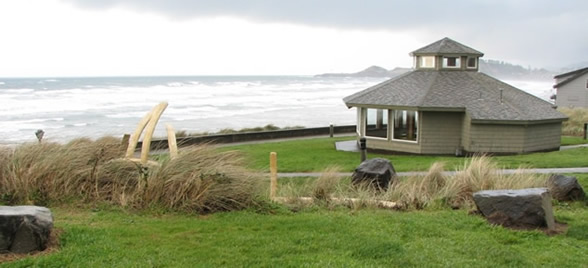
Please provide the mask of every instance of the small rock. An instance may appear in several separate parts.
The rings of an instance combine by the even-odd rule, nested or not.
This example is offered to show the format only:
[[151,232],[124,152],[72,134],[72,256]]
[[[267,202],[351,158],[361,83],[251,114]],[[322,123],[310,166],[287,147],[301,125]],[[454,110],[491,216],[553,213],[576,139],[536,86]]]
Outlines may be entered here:
[[356,168],[352,176],[352,183],[355,185],[363,184],[366,183],[375,187],[378,189],[387,189],[389,184],[396,179],[396,173],[390,161],[386,159],[378,158],[373,158],[375,159],[370,159],[363,162]]
[[570,201],[581,200],[585,199],[585,193],[582,187],[578,182],[576,177],[572,176],[567,176],[559,174],[554,174],[547,180],[547,185],[551,193],[553,198],[559,201]]
[[53,218],[49,209],[44,207],[32,206],[0,206],[0,252],[27,253],[39,250],[45,250],[53,224]]
[[478,209],[489,222],[507,227],[518,228],[537,228],[546,227],[551,230],[555,228],[555,224],[551,202],[551,196],[547,188],[529,188],[531,189],[509,190],[490,190],[480,191],[473,194],[474,201]]

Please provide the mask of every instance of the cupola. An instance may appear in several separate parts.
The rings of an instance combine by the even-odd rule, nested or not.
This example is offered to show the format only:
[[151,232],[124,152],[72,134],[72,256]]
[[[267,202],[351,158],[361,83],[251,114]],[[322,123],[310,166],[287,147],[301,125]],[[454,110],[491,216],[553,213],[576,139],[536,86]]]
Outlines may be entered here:
[[483,56],[483,53],[462,44],[446,37],[442,39],[410,53],[410,54],[414,59],[414,68],[418,70],[453,71],[478,71],[479,63],[479,58]]

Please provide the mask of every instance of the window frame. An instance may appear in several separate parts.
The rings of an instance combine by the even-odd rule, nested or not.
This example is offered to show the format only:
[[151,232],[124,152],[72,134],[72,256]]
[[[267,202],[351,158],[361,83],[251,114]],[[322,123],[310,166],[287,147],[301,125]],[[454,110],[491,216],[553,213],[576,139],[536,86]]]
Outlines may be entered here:
[[[434,69],[436,66],[436,61],[435,56],[420,56],[420,68]],[[430,66],[425,64],[427,62],[426,59],[431,59],[431,64]]]
[[[384,140],[389,141],[391,136],[390,127],[391,124],[390,119],[390,109],[366,108],[368,107],[361,109],[364,111],[362,115],[362,122],[363,137],[369,138],[371,139]],[[383,113],[383,118],[387,118],[386,119],[383,123],[385,127],[385,131],[386,135],[385,137],[377,136],[372,136],[368,135],[368,128],[369,118],[368,118],[370,114],[369,111],[370,109],[376,111],[376,121],[377,119],[377,111],[379,110],[383,110],[382,112],[386,114],[384,115]]]
[[[460,69],[461,67],[461,57],[459,56],[443,56],[442,61],[442,66],[443,68],[452,69]],[[449,60],[450,58],[453,59],[454,57],[456,66],[451,66],[447,64],[449,64]]]
[[[474,69],[478,68],[478,62],[477,57],[467,57],[466,62],[466,68],[470,69]],[[473,60],[474,64],[474,66],[470,66],[469,64],[470,60]]]
[[[415,110],[390,110],[392,115],[391,124],[392,127],[390,129],[391,133],[390,134],[391,141],[400,142],[412,143],[417,144],[419,143],[420,135],[419,130],[420,132],[420,126],[419,126],[421,118],[419,111]],[[410,112],[414,112],[415,117],[413,126],[415,129],[414,133],[415,137],[415,139],[414,140],[402,139],[395,138],[396,118],[396,112]]]

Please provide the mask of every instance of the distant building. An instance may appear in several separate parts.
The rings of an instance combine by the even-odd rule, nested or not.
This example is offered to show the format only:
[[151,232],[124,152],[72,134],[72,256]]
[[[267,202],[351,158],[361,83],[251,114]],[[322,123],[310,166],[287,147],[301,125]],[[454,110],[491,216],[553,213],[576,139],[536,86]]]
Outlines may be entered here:
[[566,116],[554,109],[552,104],[478,71],[479,59],[484,54],[448,38],[445,38],[410,53],[414,60],[414,70],[344,98],[345,104],[350,108],[357,107],[357,137],[366,137],[368,149],[384,150],[420,154],[502,153],[522,153],[526,152],[558,150],[560,145],[562,121],[567,120]]
[[588,107],[588,67],[580,69],[574,71],[558,75],[554,77],[556,85],[552,86],[556,89],[556,105],[559,107]]

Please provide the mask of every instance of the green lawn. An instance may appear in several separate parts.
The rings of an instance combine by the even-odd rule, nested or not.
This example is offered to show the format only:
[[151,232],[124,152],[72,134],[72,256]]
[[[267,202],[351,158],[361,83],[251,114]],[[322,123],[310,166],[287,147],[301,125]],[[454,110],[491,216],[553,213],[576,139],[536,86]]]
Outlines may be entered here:
[[[335,141],[351,140],[355,137],[341,137],[339,138],[324,138],[255,144],[224,147],[223,150],[237,150],[244,153],[248,167],[252,169],[267,172],[269,168],[269,153],[273,151],[278,153],[278,160],[279,172],[313,172],[321,171],[330,166],[340,166],[342,171],[353,171],[360,162],[360,153],[335,151]],[[570,150],[509,156],[497,156],[492,158],[503,168],[517,168],[522,165],[529,167],[543,168],[552,167],[579,167],[588,166],[585,157],[588,152],[588,147]],[[446,170],[453,170],[463,165],[465,158],[450,156],[387,155],[369,153],[368,158],[382,157],[390,160],[397,171],[420,171],[427,170],[435,161],[443,161],[446,165]],[[570,144],[578,140],[572,137],[564,139]]]
[[262,213],[252,211],[221,213],[206,216],[139,214],[115,210],[90,211],[72,208],[53,208],[56,226],[63,229],[61,250],[55,253],[2,264],[0,267],[215,267],[223,266],[234,267],[393,267],[468,266],[485,267],[520,266],[533,267],[540,266],[579,267],[588,263],[588,211],[584,205],[576,203],[571,205],[564,204],[556,206],[556,218],[567,223],[569,228],[565,234],[550,237],[538,231],[516,231],[489,225],[479,216],[469,215],[465,210],[450,210],[401,212],[369,209],[354,211],[342,208],[333,210],[315,208],[296,213],[277,207]]
[[[402,212],[389,210],[310,207],[294,213],[284,205],[272,204],[244,211],[219,213],[208,215],[194,215],[166,212],[156,209],[139,212],[106,206],[91,210],[86,205],[53,207],[55,226],[62,230],[60,251],[0,264],[0,267],[298,267],[501,267],[582,267],[588,263],[588,201],[570,203],[554,202],[554,213],[557,220],[566,223],[568,228],[562,235],[548,236],[539,231],[512,230],[490,225],[480,216],[471,215],[465,210],[434,209]],[[320,170],[332,161],[348,170],[357,165],[359,156],[355,153],[335,152],[334,141],[350,138],[318,139],[231,147],[244,152],[252,167],[262,170],[266,169],[269,151],[278,151],[281,171],[287,166],[293,171]],[[503,165],[565,166],[583,165],[587,149],[576,149],[567,151],[493,158]],[[444,160],[450,165],[460,165],[464,158],[415,156],[383,156],[390,158],[399,170],[426,169],[433,161]],[[588,174],[575,174],[584,188],[588,190]],[[299,170],[307,164],[311,168]]]
[[569,145],[573,145],[584,144],[588,143],[588,141],[583,139],[583,137],[575,136],[562,136],[561,140],[561,144],[562,146]]

